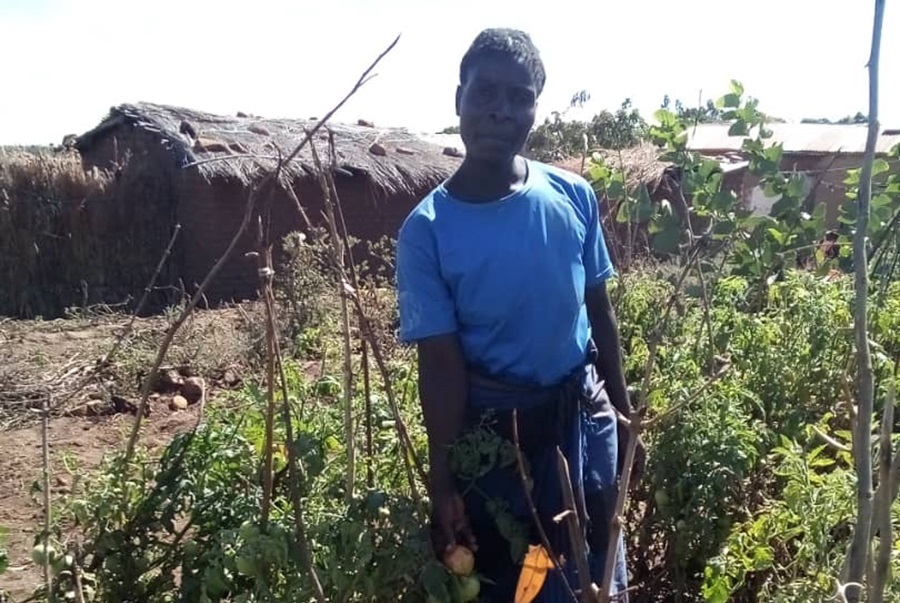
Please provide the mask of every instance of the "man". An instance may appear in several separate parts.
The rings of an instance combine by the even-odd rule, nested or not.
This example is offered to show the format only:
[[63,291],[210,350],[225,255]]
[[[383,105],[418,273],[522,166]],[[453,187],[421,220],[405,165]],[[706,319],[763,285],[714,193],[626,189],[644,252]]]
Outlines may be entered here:
[[[532,497],[555,554],[565,553],[567,578],[574,589],[578,584],[564,523],[551,520],[563,509],[556,448],[566,453],[586,533],[593,582],[601,583],[623,442],[610,402],[627,417],[630,407],[621,365],[617,326],[604,283],[614,274],[601,230],[597,200],[591,186],[579,176],[519,156],[535,120],[536,103],[546,81],[543,63],[528,34],[512,29],[487,29],[477,36],[462,60],[455,104],[467,155],[457,171],[419,203],[400,228],[397,249],[397,276],[401,340],[417,344],[420,394],[430,451],[430,480],[435,546],[440,553],[460,543],[475,550],[476,570],[490,580],[482,586],[482,600],[511,603],[521,566],[510,554],[508,532],[498,526],[490,500],[502,500],[527,533],[528,543],[540,544],[517,465],[493,469],[472,486],[461,483],[451,469],[451,448],[467,431],[487,420],[495,433],[513,440],[512,409],[516,410],[520,446],[529,467]],[[542,589],[540,601],[570,600],[558,575],[553,571]],[[619,540],[613,594],[626,589],[623,540]]]

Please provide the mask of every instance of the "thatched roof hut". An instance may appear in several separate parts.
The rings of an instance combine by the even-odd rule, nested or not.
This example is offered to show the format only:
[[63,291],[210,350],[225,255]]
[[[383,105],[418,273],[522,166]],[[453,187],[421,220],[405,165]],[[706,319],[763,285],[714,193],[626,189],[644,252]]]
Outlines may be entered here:
[[[206,180],[222,179],[248,185],[259,176],[261,169],[270,169],[281,156],[287,155],[316,124],[316,120],[266,119],[240,114],[236,117],[216,115],[185,108],[146,103],[120,105],[111,109],[109,115],[96,127],[77,138],[73,146],[84,156],[90,156],[99,144],[123,131],[138,129],[154,135],[182,168],[194,168]],[[443,153],[442,148],[400,129],[379,129],[361,120],[357,125],[329,123],[326,128],[333,133],[337,157],[338,175],[364,177],[380,192],[387,194],[416,194],[442,180],[458,164],[458,160]],[[307,146],[284,170],[286,181],[315,177],[315,166],[311,151]],[[328,134],[323,130],[316,135],[317,150],[324,163],[328,162]]]
[[[626,183],[629,189],[635,189],[642,184],[646,185],[652,198],[661,186],[665,185],[668,178],[674,177],[675,173],[673,164],[659,160],[660,150],[654,144],[647,143],[635,147],[618,151],[602,149],[594,151],[599,155],[609,164],[626,172]],[[572,157],[554,163],[556,166],[581,175],[589,168],[590,161],[581,157]]]
[[[154,208],[152,221],[158,243],[144,253],[158,257],[176,222],[182,225],[177,252],[169,275],[171,283],[181,281],[188,290],[199,283],[229,243],[241,220],[250,185],[291,151],[315,125],[317,120],[265,119],[249,115],[221,116],[184,108],[147,103],[114,106],[98,126],[73,141],[86,168],[110,169],[118,175],[121,198],[132,204],[147,204]],[[438,145],[426,141],[402,129],[383,129],[361,120],[356,125],[329,123],[313,139],[320,160],[331,169],[329,137],[333,136],[335,154],[334,175],[349,234],[363,241],[376,241],[385,236],[395,237],[403,218],[424,195],[453,172],[460,160]],[[273,241],[291,231],[306,230],[289,188],[297,195],[311,221],[321,223],[324,206],[312,153],[308,146],[285,168],[270,207]],[[209,299],[254,298],[257,282],[254,260],[243,256],[254,247],[253,235],[249,233],[211,290]]]
[[[645,186],[652,201],[656,203],[671,197],[678,188],[678,167],[659,159],[660,149],[651,143],[645,143],[635,147],[621,150],[611,150],[601,149],[594,152],[612,167],[625,172],[625,184],[630,193],[635,195],[640,186]],[[618,206],[616,200],[605,199],[598,193],[600,205],[602,226],[613,262],[620,269],[637,255],[647,255],[650,251],[650,236],[645,227],[635,228],[617,221]],[[556,166],[578,174],[590,179],[589,172],[591,165],[590,157],[572,157],[555,162]]]

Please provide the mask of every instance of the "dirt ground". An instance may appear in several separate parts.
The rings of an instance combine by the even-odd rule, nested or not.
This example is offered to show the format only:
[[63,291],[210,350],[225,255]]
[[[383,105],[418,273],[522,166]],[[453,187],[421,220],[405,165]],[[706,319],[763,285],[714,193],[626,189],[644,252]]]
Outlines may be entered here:
[[[135,419],[140,379],[152,365],[158,344],[168,326],[167,317],[139,319],[107,369],[95,371],[96,360],[106,354],[131,318],[117,314],[50,321],[0,321],[0,530],[6,530],[6,539],[0,538],[0,548],[7,548],[10,568],[0,576],[0,600],[21,601],[29,597],[41,582],[42,570],[30,561],[36,531],[41,529],[43,519],[40,486],[42,478],[42,431],[39,413],[35,412],[42,391],[52,391],[59,399],[71,398],[54,411],[50,421],[51,493],[56,496],[69,492],[78,479],[97,467],[106,453],[122,448]],[[253,308],[230,308],[225,310],[200,312],[184,326],[176,338],[164,364],[204,378],[207,404],[212,404],[223,389],[236,387],[258,341],[251,315]],[[201,404],[190,404],[185,408],[172,408],[173,393],[152,397],[149,416],[144,419],[140,442],[152,450],[164,447],[175,434],[191,429],[197,420]]]

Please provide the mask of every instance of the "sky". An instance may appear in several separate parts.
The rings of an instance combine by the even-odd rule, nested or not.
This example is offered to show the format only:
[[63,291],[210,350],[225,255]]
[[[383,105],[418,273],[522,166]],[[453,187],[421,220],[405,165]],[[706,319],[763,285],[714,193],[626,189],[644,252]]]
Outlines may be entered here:
[[[59,144],[66,134],[79,134],[95,126],[114,104],[142,101],[176,105],[214,113],[233,114],[239,111],[267,117],[320,118],[348,92],[361,73],[398,34],[401,40],[376,69],[376,75],[333,117],[337,121],[372,120],[377,126],[397,126],[430,133],[455,124],[454,99],[459,60],[478,32],[485,27],[516,27],[531,33],[545,63],[548,83],[539,101],[539,118],[566,107],[573,93],[587,89],[592,99],[577,117],[617,108],[626,97],[649,119],[667,94],[690,105],[726,93],[731,79],[738,79],[766,112],[792,121],[808,117],[838,118],[868,109],[868,77],[866,67],[870,51],[874,0],[444,0],[254,0],[250,2],[187,0],[0,0],[0,52],[3,89],[0,93],[0,144]],[[887,5],[881,51],[880,121],[884,127],[900,127],[900,6]]]

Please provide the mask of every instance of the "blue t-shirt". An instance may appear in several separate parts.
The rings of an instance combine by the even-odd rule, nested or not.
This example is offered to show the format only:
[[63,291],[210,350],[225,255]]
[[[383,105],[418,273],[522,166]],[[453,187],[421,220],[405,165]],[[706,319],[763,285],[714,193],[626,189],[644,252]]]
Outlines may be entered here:
[[591,333],[584,300],[585,287],[598,284],[614,274],[599,222],[599,206],[593,188],[580,176],[539,162],[529,161],[526,181],[518,191],[492,202],[473,203],[456,200],[442,183],[415,207],[402,225],[398,236],[396,269],[401,341],[408,342],[456,331],[471,369],[511,382],[551,386],[585,363],[587,344]]

